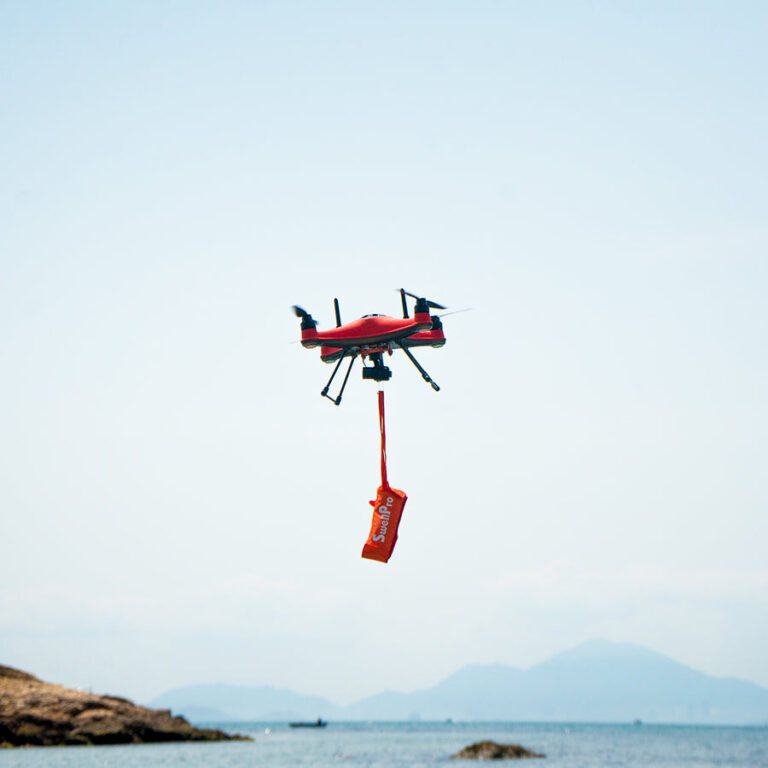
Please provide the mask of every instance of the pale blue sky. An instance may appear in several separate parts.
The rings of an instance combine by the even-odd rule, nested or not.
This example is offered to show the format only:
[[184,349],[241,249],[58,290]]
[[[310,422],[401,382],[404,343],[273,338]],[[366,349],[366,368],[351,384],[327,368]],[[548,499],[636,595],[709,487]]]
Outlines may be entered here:
[[[713,674],[740,676],[768,686],[767,454],[766,258],[768,11],[763,3],[467,2],[67,2],[0,2],[0,660],[57,681],[148,699],[172,685],[210,681],[281,685],[346,701],[386,687],[406,690],[433,683],[467,661],[526,665],[596,634],[645,644]],[[359,559],[378,479],[375,387],[354,374],[341,409],[317,396],[330,370],[300,346],[290,303],[300,303],[328,326],[337,295],[346,320],[371,312],[398,313],[400,285],[471,313],[446,318],[447,347],[419,356],[443,389],[435,395],[405,360],[395,360],[388,397],[390,480],[410,494],[394,559],[386,567]]]

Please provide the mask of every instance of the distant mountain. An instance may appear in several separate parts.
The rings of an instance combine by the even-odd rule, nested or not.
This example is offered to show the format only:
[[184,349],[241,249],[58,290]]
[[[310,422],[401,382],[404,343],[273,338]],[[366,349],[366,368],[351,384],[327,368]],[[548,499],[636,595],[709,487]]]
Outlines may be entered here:
[[[272,720],[328,718],[344,719],[403,720],[418,717],[425,719],[550,721],[625,722],[641,719],[646,722],[745,724],[768,723],[768,689],[742,680],[711,677],[639,645],[593,640],[559,654],[525,671],[501,664],[466,666],[431,688],[408,693],[382,692],[342,708],[324,699],[299,695],[287,690],[217,685],[197,686],[173,690],[150,702],[153,707],[167,707],[198,722],[205,720]],[[216,710],[225,717],[202,717],[203,709]]]
[[179,688],[168,691],[153,700],[152,706],[156,708],[169,708],[176,714],[181,714],[195,722],[218,722],[251,720],[268,721],[339,718],[342,711],[340,707],[321,697],[307,696],[285,689],[279,689],[269,686],[253,687],[219,684],[205,684]]
[[444,719],[449,717],[465,720],[510,719],[497,713],[505,711],[509,692],[521,688],[520,681],[526,673],[512,667],[498,664],[464,667],[432,688],[411,693],[382,692],[364,699],[347,707],[346,714],[350,719],[371,719],[398,720],[419,717],[423,719]]
[[630,721],[693,723],[768,723],[768,690],[749,682],[711,677],[638,645],[595,640],[559,654],[525,671],[499,665],[467,666],[432,688],[407,694],[378,694],[347,707],[349,718],[403,719],[417,714],[424,719],[499,720],[522,720],[614,722]]

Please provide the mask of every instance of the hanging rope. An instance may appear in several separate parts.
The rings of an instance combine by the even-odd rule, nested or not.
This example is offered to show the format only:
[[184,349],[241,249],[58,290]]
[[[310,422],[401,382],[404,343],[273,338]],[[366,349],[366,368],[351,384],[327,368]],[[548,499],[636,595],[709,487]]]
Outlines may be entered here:
[[389,489],[389,485],[387,479],[386,454],[385,414],[384,403],[384,391],[379,388],[378,395],[379,419],[380,424],[381,444],[381,484],[382,488]]

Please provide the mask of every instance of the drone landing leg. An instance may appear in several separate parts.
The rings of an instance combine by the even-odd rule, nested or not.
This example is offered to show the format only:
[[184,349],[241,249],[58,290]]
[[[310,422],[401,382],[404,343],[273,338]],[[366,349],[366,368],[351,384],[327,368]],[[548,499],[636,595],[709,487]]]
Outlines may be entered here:
[[338,396],[334,398],[328,395],[329,388],[345,356],[344,354],[339,359],[327,384],[321,392],[321,396],[325,397],[333,402],[337,406],[341,403],[342,395],[346,386],[356,355],[351,356],[350,362],[340,390]]
[[340,391],[337,397],[334,402],[338,406],[341,401],[343,392],[345,388],[354,362],[357,356],[352,356]]
[[[344,353],[337,362],[337,363],[326,385],[321,392],[321,396],[328,397],[328,392],[331,384],[344,358]],[[327,398],[330,399],[334,398]]]
[[439,391],[440,387],[433,381],[429,375],[412,354],[406,346],[402,346],[401,348],[414,365],[419,371],[426,382],[428,382],[435,391]]

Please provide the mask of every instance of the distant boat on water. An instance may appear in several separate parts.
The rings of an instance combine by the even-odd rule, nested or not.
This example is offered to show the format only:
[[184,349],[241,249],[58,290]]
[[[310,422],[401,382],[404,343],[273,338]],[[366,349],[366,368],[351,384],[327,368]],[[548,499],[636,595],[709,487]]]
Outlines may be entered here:
[[322,720],[322,718],[318,718],[315,722],[290,722],[289,725],[292,728],[323,728],[327,726],[327,721]]

